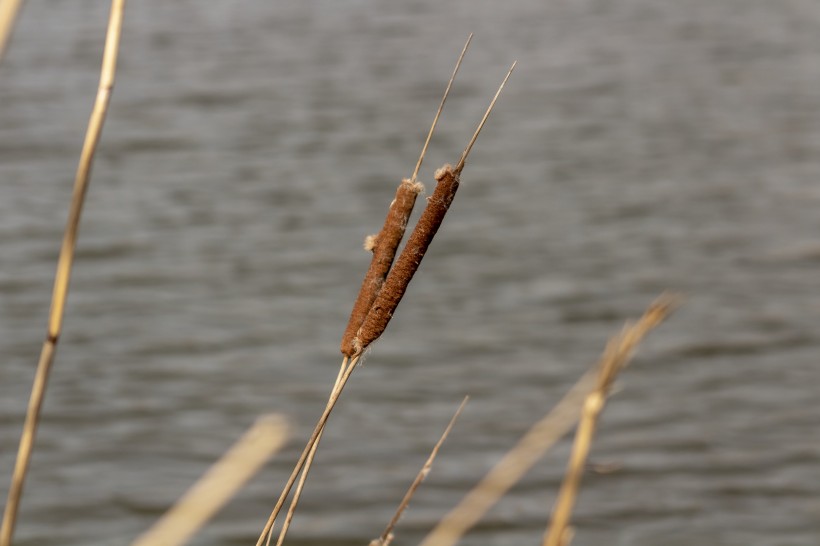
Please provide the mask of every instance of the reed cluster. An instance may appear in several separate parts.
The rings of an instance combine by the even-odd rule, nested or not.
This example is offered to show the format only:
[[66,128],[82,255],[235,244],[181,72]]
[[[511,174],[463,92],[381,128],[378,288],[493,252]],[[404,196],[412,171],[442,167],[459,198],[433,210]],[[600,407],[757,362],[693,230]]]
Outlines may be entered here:
[[[445,102],[472,39],[472,34],[461,51],[411,176],[400,181],[380,232],[366,239],[365,247],[373,254],[341,340],[342,363],[324,409],[260,533],[257,546],[271,543],[275,524],[289,497],[290,504],[276,542],[277,546],[284,542],[327,422],[344,389],[366,350],[384,333],[454,200],[470,152],[516,64],[512,64],[455,166],[447,164],[434,171],[436,185],[404,247],[398,252],[414,207],[424,188],[417,178]],[[567,546],[572,536],[570,517],[599,415],[604,407],[615,377],[624,368],[641,339],[667,316],[678,300],[664,295],[650,306],[642,318],[611,339],[597,367],[585,374],[556,407],[534,426],[426,537],[422,546],[441,546],[454,544],[513,486],[552,445],[580,421],[564,483],[546,529],[543,541],[544,546]],[[113,87],[125,0],[113,0],[104,53],[99,89],[78,166],[68,220],[58,263],[46,336],[37,370],[0,533],[0,546],[11,545],[45,391],[61,330],[80,218],[94,156]],[[137,546],[184,544],[285,442],[288,428],[280,417],[270,416],[260,419],[187,494],[152,527],[132,543]],[[466,403],[465,398],[382,533],[370,542],[370,546],[386,546],[392,542],[396,524],[431,468],[436,455]],[[0,0],[0,59],[20,3],[12,0]]]

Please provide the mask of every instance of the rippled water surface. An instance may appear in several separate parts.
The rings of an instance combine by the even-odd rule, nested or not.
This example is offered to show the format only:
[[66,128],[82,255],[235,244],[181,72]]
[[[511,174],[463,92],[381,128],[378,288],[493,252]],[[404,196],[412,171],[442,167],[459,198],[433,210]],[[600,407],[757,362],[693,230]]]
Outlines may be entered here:
[[[820,7],[813,1],[697,0],[442,2],[202,2],[144,0],[128,5],[117,83],[88,195],[66,317],[19,523],[17,544],[126,545],[155,519],[263,412],[284,412],[296,428],[289,446],[198,538],[198,544],[250,544],[256,538],[338,371],[338,341],[367,262],[360,240],[379,228],[396,184],[411,171],[457,54],[470,30],[476,35],[420,175],[430,189],[434,168],[456,160],[510,62],[520,63],[469,160],[455,204],[390,327],[354,378],[331,422],[292,532],[294,544],[364,544],[378,534],[464,393],[473,399],[398,531],[400,544],[414,544],[596,359],[608,338],[666,288],[687,294],[685,306],[648,340],[607,409],[592,456],[594,463],[617,463],[616,473],[586,476],[575,515],[576,545],[816,545],[820,536],[820,289]],[[54,268],[80,145],[97,84],[107,6],[102,1],[27,1],[0,74],[0,489],[4,499],[47,315]],[[537,543],[562,475],[568,447],[564,442],[465,539],[464,544]]]

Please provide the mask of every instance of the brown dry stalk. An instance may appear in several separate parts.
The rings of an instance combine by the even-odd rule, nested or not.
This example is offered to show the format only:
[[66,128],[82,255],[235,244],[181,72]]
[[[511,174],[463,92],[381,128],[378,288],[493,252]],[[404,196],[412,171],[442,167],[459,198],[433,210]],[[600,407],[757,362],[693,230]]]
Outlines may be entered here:
[[131,546],[177,546],[186,542],[259,470],[270,457],[281,449],[288,435],[288,428],[284,419],[276,415],[267,415],[259,418],[256,422],[179,500],[157,523],[134,541]]
[[486,122],[491,112],[493,111],[495,104],[514,69],[517,64],[516,60],[511,66],[493,98],[482,119],[476,129],[470,141],[464,150],[460,159],[460,160],[455,169],[456,173],[460,174],[464,167],[467,158],[470,152]]
[[432,136],[455,78],[472,39],[471,32],[461,52],[435,115],[413,173],[410,179],[404,179],[397,189],[396,196],[391,203],[381,232],[366,243],[366,249],[373,252],[371,263],[363,281],[359,294],[355,302],[341,342],[341,353],[349,358],[355,354],[354,338],[382,287],[395,256],[396,251],[403,237],[418,194],[424,189],[423,185],[417,182],[417,176]]
[[565,434],[569,431],[578,419],[578,414],[588,394],[598,389],[601,377],[599,371],[617,361],[620,369],[625,366],[637,345],[649,331],[665,319],[678,304],[679,298],[668,295],[663,295],[652,304],[636,324],[627,326],[622,333],[612,338],[597,367],[583,375],[579,380],[553,409],[530,429],[521,439],[463,499],[460,503],[443,518],[422,542],[420,546],[452,546],[489,511],[501,497],[526,474],[543,455]]
[[551,517],[551,522],[544,536],[543,546],[567,546],[572,535],[569,523],[578,493],[580,483],[600,414],[603,410],[612,385],[619,372],[626,366],[640,340],[652,329],[662,321],[676,302],[672,297],[666,297],[656,301],[636,324],[626,326],[620,336],[610,341],[599,364],[595,389],[587,394],[582,410],[580,423],[576,433],[572,452],[562,486]]
[[9,40],[20,8],[23,0],[0,0],[0,61],[2,61]]
[[353,341],[353,347],[356,352],[362,351],[380,336],[385,330],[444,218],[451,204],[459,185],[460,176],[468,155],[516,64],[513,63],[492,100],[455,169],[447,164],[435,173],[437,185],[432,196],[427,199],[427,205],[397,261],[391,269],[384,283]]
[[460,54],[453,72],[446,88],[430,129],[427,136],[421,153],[411,177],[411,181],[415,182],[423,161],[427,149],[435,128],[437,124],[445,103],[450,91],[453,82],[472,39],[474,33],[470,33],[464,46]]
[[30,460],[48,379],[61,330],[72,265],[83,204],[90,177],[91,167],[107,111],[115,75],[125,0],[112,0],[103,57],[100,80],[94,106],[91,113],[76,175],[71,205],[57,265],[46,339],[43,345],[34,380],[7,501],[0,536],[0,546],[10,546],[14,531],[18,509]]
[[453,427],[469,399],[469,396],[466,396],[451,419],[445,430],[431,452],[427,460],[406,493],[397,510],[380,537],[371,541],[369,546],[389,546],[392,542],[394,536],[393,530],[409,504],[418,488],[430,472],[433,463],[440,449]]

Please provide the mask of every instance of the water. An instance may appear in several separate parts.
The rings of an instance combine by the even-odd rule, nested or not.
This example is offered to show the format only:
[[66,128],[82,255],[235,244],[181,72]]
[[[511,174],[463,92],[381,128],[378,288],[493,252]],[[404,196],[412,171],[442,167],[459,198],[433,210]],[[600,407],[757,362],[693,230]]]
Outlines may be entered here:
[[[117,83],[86,206],[65,323],[20,518],[16,544],[125,545],[148,526],[263,412],[284,412],[295,428],[289,447],[198,538],[198,544],[248,544],[255,539],[322,405],[339,365],[338,342],[367,261],[360,240],[378,229],[398,181],[410,173],[453,64],[469,31],[476,33],[421,174],[429,189],[434,168],[456,160],[511,61],[520,63],[469,160],[457,200],[387,333],[355,376],[329,428],[292,532],[294,544],[361,544],[376,537],[464,393],[473,399],[398,530],[401,543],[416,543],[596,359],[608,338],[666,288],[687,294],[685,306],[647,341],[606,411],[592,458],[621,465],[615,474],[586,476],[575,516],[576,544],[815,545],[820,534],[820,386],[818,371],[820,180],[820,10],[814,2],[715,1],[433,2],[229,2],[210,4],[148,1],[128,5]],[[0,475],[9,476],[48,310],[51,284],[76,162],[97,82],[107,5],[86,1],[27,2],[0,75]],[[464,544],[506,544],[539,540],[569,450],[564,442],[469,535]]]

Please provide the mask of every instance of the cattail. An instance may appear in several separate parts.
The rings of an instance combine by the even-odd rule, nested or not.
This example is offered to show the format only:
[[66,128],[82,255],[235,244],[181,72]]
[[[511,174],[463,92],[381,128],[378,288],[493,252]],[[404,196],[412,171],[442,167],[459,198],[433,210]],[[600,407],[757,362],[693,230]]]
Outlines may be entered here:
[[437,184],[435,191],[427,200],[427,205],[402,252],[390,272],[353,342],[353,351],[361,351],[382,334],[404,294],[432,240],[439,228],[459,186],[459,174],[449,165],[445,165],[434,174]]
[[473,36],[471,33],[462,49],[431,126],[411,178],[403,180],[398,189],[395,198],[391,204],[383,227],[380,233],[374,236],[368,236],[365,241],[365,249],[373,252],[370,267],[364,278],[359,294],[355,302],[346,328],[342,338],[340,349],[344,357],[352,357],[356,352],[354,338],[381,289],[395,256],[396,251],[402,239],[417,196],[424,189],[422,184],[417,181],[417,176],[436,126],[456,75]]
[[384,332],[416,271],[451,204],[459,185],[460,177],[468,156],[478,136],[492,111],[497,100],[517,63],[513,63],[491,102],[455,168],[449,165],[440,168],[435,174],[437,185],[413,231],[407,244],[393,267],[352,343],[355,354],[361,352]]
[[413,182],[409,179],[404,179],[397,189],[396,195],[390,206],[383,228],[377,236],[367,239],[366,248],[372,245],[370,249],[373,253],[371,263],[363,281],[362,286],[351,313],[341,344],[341,352],[346,356],[352,356],[355,352],[353,340],[364,319],[381,289],[388,272],[393,262],[396,251],[404,235],[407,224],[418,194],[424,189],[422,184],[418,182]]

